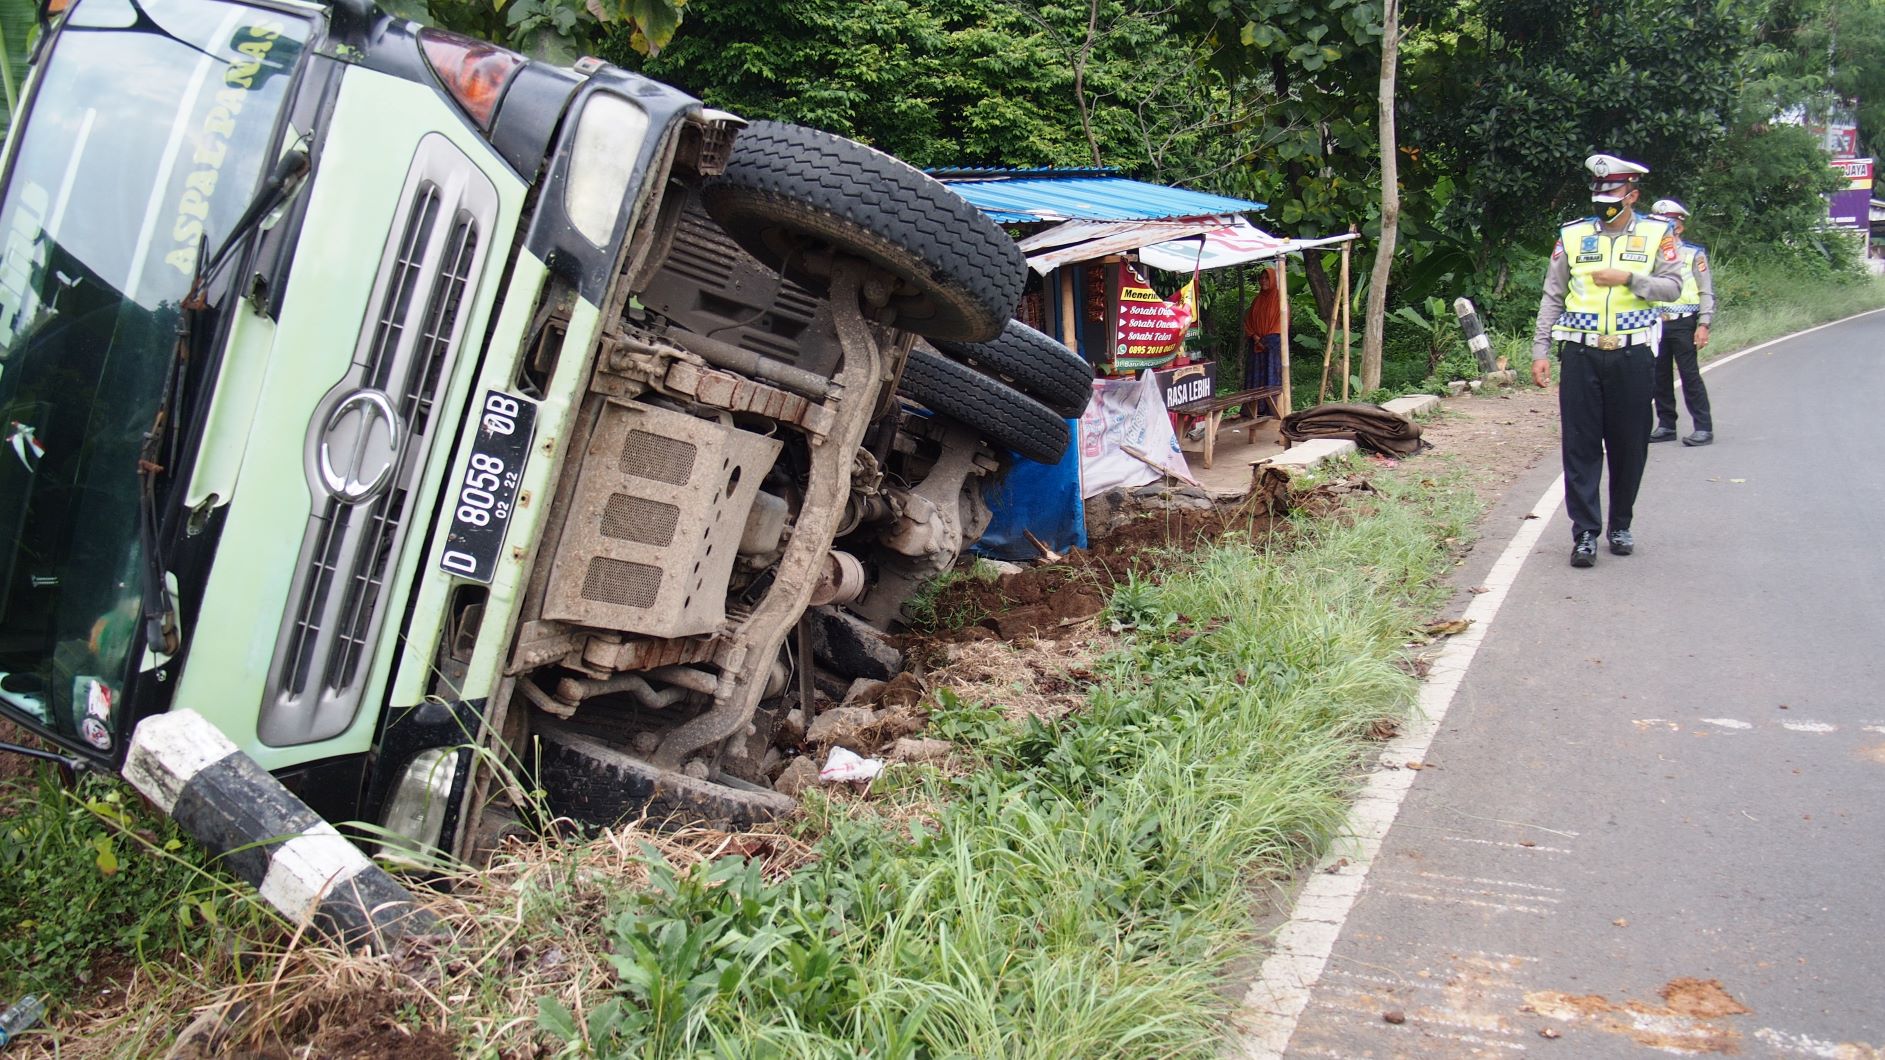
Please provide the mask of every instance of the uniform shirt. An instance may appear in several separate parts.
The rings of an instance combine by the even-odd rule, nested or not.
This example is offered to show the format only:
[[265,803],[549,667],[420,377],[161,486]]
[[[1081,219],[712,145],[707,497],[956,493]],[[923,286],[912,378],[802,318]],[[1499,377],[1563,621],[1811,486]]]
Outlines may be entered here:
[[1712,288],[1712,273],[1706,250],[1699,245],[1683,242],[1683,250],[1693,250],[1689,274],[1695,282],[1698,297],[1697,326],[1710,326],[1717,305]]
[[[1541,305],[1534,329],[1533,360],[1542,359],[1548,356],[1552,340],[1552,331],[1564,313],[1564,305],[1571,278],[1570,260],[1560,240],[1554,246],[1546,277]],[[1648,274],[1632,274],[1628,283],[1629,289],[1640,298],[1651,303],[1668,301],[1678,296],[1682,288],[1682,268],[1679,256],[1657,253],[1652,256],[1652,271]],[[1642,215],[1633,213],[1630,224],[1613,234],[1620,235],[1633,230],[1645,220]]]

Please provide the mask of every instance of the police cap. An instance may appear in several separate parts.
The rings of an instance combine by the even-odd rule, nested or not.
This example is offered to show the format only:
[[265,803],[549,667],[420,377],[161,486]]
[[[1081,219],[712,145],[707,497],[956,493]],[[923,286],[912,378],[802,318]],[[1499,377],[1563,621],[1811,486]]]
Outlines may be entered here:
[[1585,161],[1585,167],[1591,175],[1592,200],[1600,202],[1614,202],[1639,185],[1642,176],[1648,173],[1648,167],[1608,154],[1590,155]]

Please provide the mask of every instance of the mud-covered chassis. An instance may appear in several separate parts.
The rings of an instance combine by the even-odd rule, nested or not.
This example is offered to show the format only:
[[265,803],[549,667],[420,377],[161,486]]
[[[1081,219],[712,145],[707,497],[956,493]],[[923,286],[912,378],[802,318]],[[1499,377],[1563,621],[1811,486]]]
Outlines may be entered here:
[[[1012,450],[1034,460],[1057,461],[1090,390],[1091,368],[1062,346],[1010,320],[1023,278],[1021,258],[1006,234],[946,188],[889,157],[844,139],[793,126],[759,123],[741,132],[725,172],[691,194],[677,187],[664,204],[662,265],[632,298],[618,294],[555,496],[491,723],[512,759],[537,772],[556,812],[593,820],[674,813],[744,823],[788,813],[795,801],[769,788],[771,730],[788,703],[812,708],[807,608],[821,607],[820,620],[863,637],[857,617],[887,629],[921,580],[950,566],[988,524],[981,483]],[[478,810],[491,798],[488,775],[473,792]],[[935,415],[909,412],[896,397],[902,395]],[[921,332],[949,352],[917,344]]]

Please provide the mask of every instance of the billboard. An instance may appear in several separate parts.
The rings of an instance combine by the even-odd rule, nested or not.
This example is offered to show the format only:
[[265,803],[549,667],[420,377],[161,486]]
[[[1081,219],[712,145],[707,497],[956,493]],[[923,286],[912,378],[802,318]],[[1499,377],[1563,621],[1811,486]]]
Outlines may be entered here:
[[1872,194],[1874,171],[1874,158],[1853,158],[1833,161],[1832,165],[1835,171],[1843,176],[1846,182],[1846,189],[1829,194],[1828,222],[1833,226],[1868,232],[1870,228],[1870,201]]

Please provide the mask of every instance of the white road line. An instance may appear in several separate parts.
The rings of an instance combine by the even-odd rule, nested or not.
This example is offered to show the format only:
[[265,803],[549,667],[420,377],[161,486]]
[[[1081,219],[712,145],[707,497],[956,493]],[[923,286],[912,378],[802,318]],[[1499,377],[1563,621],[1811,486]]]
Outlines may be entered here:
[[1749,730],[1754,727],[1751,723],[1735,719],[1723,718],[1701,718],[1702,722],[1712,725],[1733,730]]
[[1501,847],[1532,852],[1560,854],[1573,854],[1572,850],[1565,848],[1540,844],[1486,839],[1454,835],[1445,835],[1440,837],[1448,841]]
[[1837,726],[1829,723],[1811,722],[1783,722],[1782,727],[1790,731],[1816,734],[1837,732]]
[[[1318,919],[1333,914],[1333,922],[1296,924],[1295,913],[1279,934],[1290,938],[1291,946],[1268,956],[1233,1019],[1245,1030],[1226,1041],[1225,1055],[1256,1060],[1280,1060],[1321,974],[1360,887],[1332,894],[1320,893],[1309,897],[1320,906]],[[1433,659],[1428,678],[1420,686],[1416,714],[1389,744],[1384,753],[1406,760],[1422,760],[1462,680],[1526,560],[1563,502],[1563,476],[1550,484],[1488,572],[1482,584],[1486,591],[1474,597],[1462,617],[1470,622],[1465,632],[1452,636]],[[1388,801],[1390,809],[1368,809],[1377,819],[1352,823],[1343,831],[1348,834],[1311,874],[1312,883],[1342,856],[1349,862],[1343,874],[1365,878],[1410,785],[1383,779],[1387,772],[1410,778],[1410,771],[1395,768],[1377,771],[1368,779],[1371,789],[1378,780],[1393,791],[1367,801],[1376,807]],[[1754,346],[1701,366],[1704,373],[1770,346],[1884,310],[1872,310]],[[1561,848],[1496,843],[1527,850],[1569,854]],[[1456,841],[1493,842],[1446,836]],[[1292,935],[1291,928],[1314,929]],[[1513,1043],[1488,1043],[1510,1048]]]
[[1806,1035],[1780,1031],[1770,1027],[1762,1027],[1753,1032],[1753,1037],[1774,1049],[1798,1055],[1835,1060],[1854,1060],[1885,1055],[1885,1049],[1856,1042],[1834,1042],[1810,1037]]
[[1514,881],[1473,877],[1464,877],[1422,870],[1416,874],[1424,878],[1448,880],[1458,882],[1507,887],[1556,893],[1564,893],[1566,889],[1557,887]]

